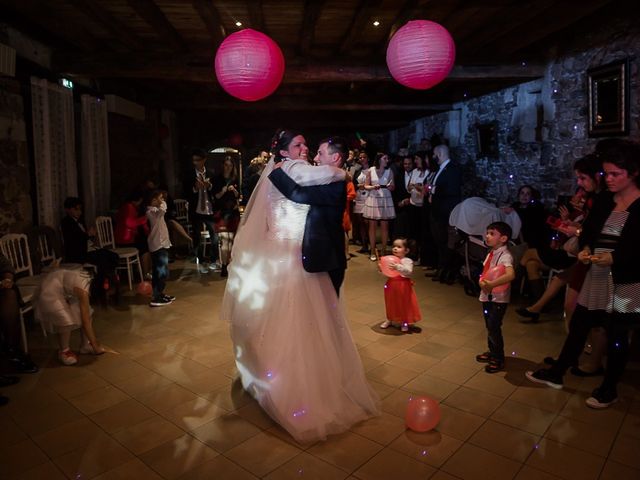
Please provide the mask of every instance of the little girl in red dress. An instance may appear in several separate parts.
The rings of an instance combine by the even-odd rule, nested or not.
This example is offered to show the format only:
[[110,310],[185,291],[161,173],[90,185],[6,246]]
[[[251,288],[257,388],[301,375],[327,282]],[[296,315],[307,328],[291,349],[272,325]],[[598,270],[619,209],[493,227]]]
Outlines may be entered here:
[[409,332],[409,326],[421,320],[421,316],[413,286],[413,282],[410,278],[413,271],[413,261],[406,256],[409,252],[406,238],[398,238],[393,241],[392,256],[396,258],[386,264],[386,268],[380,268],[384,272],[388,268],[390,275],[385,285],[384,292],[387,319],[379,327],[385,329],[391,326],[400,327],[402,332]]

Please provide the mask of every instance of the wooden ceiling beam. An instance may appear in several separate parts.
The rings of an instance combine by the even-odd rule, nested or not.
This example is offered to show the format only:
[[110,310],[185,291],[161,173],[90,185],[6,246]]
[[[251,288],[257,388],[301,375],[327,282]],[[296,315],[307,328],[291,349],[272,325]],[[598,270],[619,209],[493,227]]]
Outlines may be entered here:
[[247,4],[249,16],[249,20],[252,28],[266,34],[266,28],[264,19],[263,6],[263,0],[248,0]]
[[299,43],[298,41],[300,55],[304,56],[308,54],[313,43],[317,23],[326,0],[306,0],[304,7],[304,15],[300,32]]
[[194,9],[200,16],[212,39],[215,46],[219,45],[226,36],[226,29],[222,23],[220,15],[212,0],[192,0],[192,5]]
[[284,98],[286,99],[268,100],[257,102],[217,101],[204,102],[200,101],[189,101],[177,102],[172,108],[194,110],[285,110],[289,111],[350,112],[387,112],[392,111],[407,112],[412,111],[416,112],[429,111],[447,111],[452,109],[452,105],[445,103],[423,104],[367,104],[347,103],[323,104]]
[[127,2],[132,9],[153,28],[157,35],[167,42],[174,50],[183,51],[187,50],[186,44],[180,35],[166,17],[162,11],[153,0],[127,0]]
[[[199,83],[215,81],[212,65],[212,58],[189,54],[167,58],[167,55],[122,55],[105,53],[99,56],[54,53],[53,60],[54,68],[61,72],[73,75],[93,77],[126,78],[143,78],[165,80],[174,80]],[[283,84],[299,84],[392,81],[386,65],[367,66],[338,65],[291,65],[286,68]],[[505,79],[530,79],[544,76],[544,66],[515,64],[492,66],[455,66],[448,77],[449,81],[466,80]]]
[[353,14],[352,21],[347,31],[347,33],[338,47],[338,54],[346,54],[355,45],[361,34],[363,29],[371,23],[373,15],[378,11],[382,3],[382,0],[361,0]]
[[131,50],[142,50],[145,44],[123,24],[109,13],[102,5],[95,0],[69,0],[70,4],[72,5],[92,21],[99,24],[103,28],[111,33],[117,39]]
[[404,4],[402,5],[388,29],[383,42],[382,41],[377,50],[385,53],[389,42],[398,29],[410,20],[415,18],[416,10],[419,5],[422,6],[431,0],[405,0]]

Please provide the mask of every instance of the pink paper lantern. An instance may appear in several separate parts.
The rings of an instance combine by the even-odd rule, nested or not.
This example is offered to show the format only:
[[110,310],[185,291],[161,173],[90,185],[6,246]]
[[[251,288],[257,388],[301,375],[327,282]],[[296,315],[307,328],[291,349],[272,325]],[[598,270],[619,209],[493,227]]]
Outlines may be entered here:
[[266,97],[273,93],[282,81],[285,66],[284,57],[281,50],[275,42],[263,33],[250,29],[244,29],[228,36],[222,43],[216,52],[215,61],[215,70],[217,79],[224,90],[231,95],[245,101],[255,101]]
[[431,21],[423,20],[416,20],[409,22],[398,30],[391,40],[387,48],[386,59],[387,65],[391,74],[396,81],[407,87],[422,90],[430,88],[445,79],[453,67],[455,59],[455,44],[449,32],[439,24]]

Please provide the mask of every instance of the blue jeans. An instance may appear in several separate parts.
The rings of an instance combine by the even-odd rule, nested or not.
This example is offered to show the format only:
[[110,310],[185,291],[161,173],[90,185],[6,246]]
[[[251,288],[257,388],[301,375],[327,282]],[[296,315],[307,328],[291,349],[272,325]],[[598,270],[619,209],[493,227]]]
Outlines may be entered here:
[[168,266],[169,262],[169,254],[167,249],[163,248],[151,253],[152,261],[152,281],[153,299],[156,300],[160,299],[164,292],[166,281],[169,275],[169,270]]
[[504,343],[501,329],[502,323],[508,303],[482,302],[483,314],[488,336],[488,348],[492,358],[502,362],[504,361]]

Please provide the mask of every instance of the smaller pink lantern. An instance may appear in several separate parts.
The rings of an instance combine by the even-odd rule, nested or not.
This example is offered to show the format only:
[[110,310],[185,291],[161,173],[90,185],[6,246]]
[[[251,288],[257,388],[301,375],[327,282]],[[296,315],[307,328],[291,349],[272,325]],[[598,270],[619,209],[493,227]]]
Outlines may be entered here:
[[414,20],[401,27],[391,39],[387,49],[386,57],[387,65],[392,76],[399,83],[410,88],[422,90],[430,88],[444,80],[452,69],[455,59],[455,44],[449,32],[440,24],[426,20]]
[[410,397],[408,402],[405,421],[407,426],[412,430],[419,432],[426,432],[431,430],[436,427],[440,420],[441,416],[441,411],[437,401],[427,396],[418,396],[416,397]]
[[224,90],[231,95],[245,101],[256,101],[271,95],[277,88],[282,81],[285,66],[284,57],[281,50],[275,42],[268,36],[252,29],[245,29],[228,36],[222,43],[216,52],[215,61],[215,70],[217,79]]

